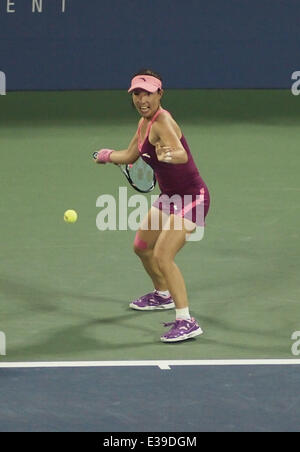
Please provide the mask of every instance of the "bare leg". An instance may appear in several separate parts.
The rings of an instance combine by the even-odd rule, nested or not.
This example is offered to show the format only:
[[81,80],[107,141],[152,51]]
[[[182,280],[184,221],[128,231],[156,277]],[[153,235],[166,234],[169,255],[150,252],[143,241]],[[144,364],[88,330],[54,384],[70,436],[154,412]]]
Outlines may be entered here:
[[[156,290],[165,291],[169,289],[165,278],[159,267],[156,259],[154,256],[154,247],[161,233],[163,225],[168,219],[161,211],[155,208],[152,208],[142,223],[140,228],[137,234],[134,246],[134,251],[139,257],[146,271],[150,277]],[[159,226],[157,230],[153,229],[153,222]]]
[[186,242],[187,231],[182,223],[181,231],[174,229],[174,221],[178,222],[180,218],[170,215],[169,222],[166,226],[166,230],[163,230],[159,236],[155,244],[153,256],[158,265],[159,268],[164,277],[169,291],[174,301],[176,308],[179,309],[185,308],[189,306],[187,292],[185,282],[182,273],[174,261],[174,259],[179,250],[183,247]]

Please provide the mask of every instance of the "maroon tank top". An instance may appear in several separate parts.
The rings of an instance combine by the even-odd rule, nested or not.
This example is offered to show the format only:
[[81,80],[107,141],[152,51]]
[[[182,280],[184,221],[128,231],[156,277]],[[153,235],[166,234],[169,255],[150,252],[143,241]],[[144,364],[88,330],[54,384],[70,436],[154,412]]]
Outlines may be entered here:
[[172,164],[158,161],[155,148],[149,141],[149,136],[152,125],[160,113],[165,112],[170,113],[163,109],[159,109],[148,126],[144,141],[142,144],[140,133],[143,122],[140,123],[138,130],[138,145],[141,157],[146,163],[152,167],[158,182],[161,192],[170,196],[176,194],[180,195],[191,194],[199,194],[201,189],[204,188],[208,192],[207,187],[198,170],[194,161],[187,142],[183,134],[180,140],[188,156],[188,161],[183,164]]

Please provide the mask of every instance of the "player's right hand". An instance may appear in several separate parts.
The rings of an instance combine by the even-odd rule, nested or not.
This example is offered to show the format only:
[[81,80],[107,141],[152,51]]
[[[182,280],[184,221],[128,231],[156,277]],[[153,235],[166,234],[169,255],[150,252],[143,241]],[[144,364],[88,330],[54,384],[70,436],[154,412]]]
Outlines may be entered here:
[[97,152],[94,152],[93,156],[97,164],[98,163],[103,164],[111,162],[110,158],[110,154],[115,151],[108,149],[102,149]]

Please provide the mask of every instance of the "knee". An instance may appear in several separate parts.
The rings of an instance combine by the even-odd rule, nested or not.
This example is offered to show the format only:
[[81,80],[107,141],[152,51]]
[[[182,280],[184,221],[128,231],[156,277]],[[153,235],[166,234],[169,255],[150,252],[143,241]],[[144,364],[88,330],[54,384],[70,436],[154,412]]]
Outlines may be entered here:
[[133,247],[135,254],[136,254],[140,257],[146,256],[149,252],[148,246],[147,242],[141,239],[138,232],[137,231],[134,242]]

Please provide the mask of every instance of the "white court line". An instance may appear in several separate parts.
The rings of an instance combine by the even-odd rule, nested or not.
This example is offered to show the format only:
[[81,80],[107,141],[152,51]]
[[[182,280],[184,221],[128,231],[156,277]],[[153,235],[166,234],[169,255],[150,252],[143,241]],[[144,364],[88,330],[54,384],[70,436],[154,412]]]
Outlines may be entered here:
[[47,362],[8,362],[0,363],[0,368],[58,368],[81,367],[112,367],[149,366],[158,367],[163,370],[170,370],[171,366],[234,366],[257,365],[300,365],[300,359],[229,359],[225,360],[159,360],[151,361],[153,360],[143,361],[69,361]]

